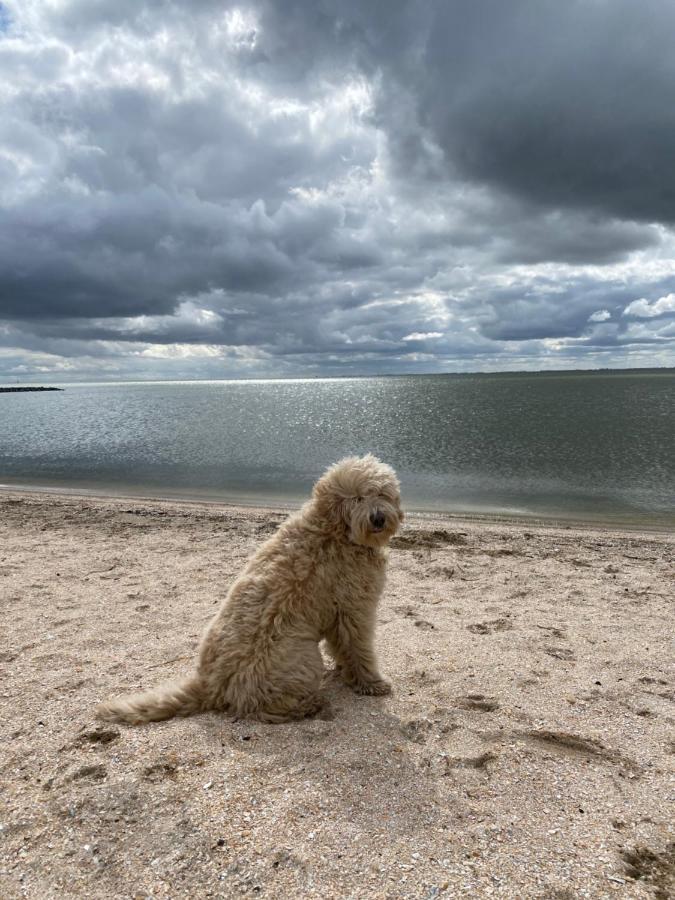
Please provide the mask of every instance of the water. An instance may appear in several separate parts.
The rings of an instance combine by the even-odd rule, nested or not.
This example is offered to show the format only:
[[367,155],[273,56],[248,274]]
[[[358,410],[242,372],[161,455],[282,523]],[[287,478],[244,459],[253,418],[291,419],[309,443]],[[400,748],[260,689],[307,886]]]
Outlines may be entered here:
[[455,375],[283,381],[148,383],[68,385],[63,393],[0,394],[0,483],[86,489],[103,492],[258,502],[297,502],[324,468],[345,454],[372,451],[397,469],[408,508],[675,525],[675,370],[648,373],[603,373]]

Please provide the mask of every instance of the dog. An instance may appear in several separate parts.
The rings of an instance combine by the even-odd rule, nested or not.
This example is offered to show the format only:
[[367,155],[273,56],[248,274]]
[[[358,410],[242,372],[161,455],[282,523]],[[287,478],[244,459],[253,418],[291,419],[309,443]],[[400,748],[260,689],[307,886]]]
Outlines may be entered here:
[[375,611],[385,583],[386,546],[403,520],[398,479],[393,469],[370,455],[345,458],[328,469],[314,486],[310,501],[283,523],[275,535],[257,550],[233,585],[201,641],[195,673],[185,679],[147,692],[113,699],[97,706],[96,715],[101,720],[138,724],[211,711],[222,711],[236,718],[252,718],[277,724],[314,715],[327,704],[322,689],[324,666],[318,644],[323,640],[336,665],[336,674],[358,694],[383,695],[391,692],[391,682],[380,673],[374,648]]

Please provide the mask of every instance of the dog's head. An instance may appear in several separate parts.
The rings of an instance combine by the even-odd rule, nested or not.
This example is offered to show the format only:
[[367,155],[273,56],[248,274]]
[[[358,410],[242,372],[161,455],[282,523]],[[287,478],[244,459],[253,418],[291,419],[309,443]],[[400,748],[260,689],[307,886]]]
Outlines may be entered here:
[[383,546],[395,533],[404,517],[400,505],[399,482],[393,469],[369,454],[363,457],[347,457],[329,468],[314,486],[313,493],[314,506],[322,519],[332,528],[352,542],[371,547]]

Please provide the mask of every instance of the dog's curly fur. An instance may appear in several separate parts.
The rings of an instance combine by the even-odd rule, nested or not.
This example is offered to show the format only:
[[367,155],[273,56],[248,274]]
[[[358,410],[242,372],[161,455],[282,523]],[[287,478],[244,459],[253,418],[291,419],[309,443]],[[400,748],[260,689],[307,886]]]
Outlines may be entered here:
[[340,675],[355,691],[365,694],[385,694],[391,691],[390,682],[379,673],[373,645],[376,606],[385,582],[386,545],[402,521],[398,480],[393,470],[371,455],[346,458],[327,470],[314,487],[311,500],[281,526],[277,533],[257,550],[232,588],[201,641],[196,672],[185,680],[150,691],[105,702],[97,707],[98,718],[135,724],[212,710],[278,723],[318,713],[325,703],[321,690],[324,669],[318,643],[324,638]]

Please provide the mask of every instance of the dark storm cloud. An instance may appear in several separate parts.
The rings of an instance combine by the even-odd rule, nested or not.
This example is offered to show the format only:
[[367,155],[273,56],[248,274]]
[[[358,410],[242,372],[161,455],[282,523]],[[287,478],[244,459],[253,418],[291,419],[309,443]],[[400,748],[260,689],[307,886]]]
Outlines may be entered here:
[[46,5],[29,1],[0,6],[0,366],[10,374],[23,349],[38,367],[69,359],[118,359],[122,375],[152,358],[155,372],[175,373],[176,359],[195,359],[202,375],[251,363],[264,374],[361,366],[364,371],[452,366],[451,361],[549,361],[548,341],[562,341],[572,357],[595,348],[674,345],[667,323],[673,274],[675,119],[671,109],[675,70],[670,46],[675,6],[652,0],[638,6],[625,0],[433,2],[426,0],[303,0],[232,2],[69,0]]
[[587,329],[590,316],[601,308],[607,310],[611,315],[619,316],[634,294],[628,286],[599,287],[588,283],[576,283],[563,289],[556,289],[554,285],[541,283],[530,286],[527,290],[516,288],[495,292],[483,305],[481,332],[492,340],[509,341],[519,341],[549,338],[580,337]]
[[10,318],[121,316],[168,313],[175,308],[180,298],[213,288],[240,294],[264,288],[285,292],[311,268],[313,257],[346,271],[373,263],[377,250],[359,244],[347,234],[335,235],[343,211],[329,202],[307,205],[285,200],[272,215],[259,200],[249,208],[241,205],[219,206],[188,194],[176,195],[151,185],[139,191],[89,195],[76,199],[56,194],[1,215],[3,266],[0,301],[3,314]]
[[519,220],[516,216],[512,221],[510,228],[504,228],[500,239],[504,248],[496,250],[496,257],[500,262],[533,264],[551,261],[582,265],[590,264],[601,265],[621,261],[628,253],[658,245],[660,238],[657,230],[632,222],[605,220],[576,213],[557,210],[538,215],[527,209]]
[[[675,186],[671,162],[675,154],[675,115],[672,111],[675,63],[671,40],[675,27],[675,6],[668,0],[572,0],[563,4],[555,0],[481,0],[477,2],[391,2],[362,4],[343,0],[321,4],[321,14],[313,3],[293,1],[285,4],[264,3],[272,37],[264,60],[273,70],[286,68],[284,60],[292,54],[291,73],[303,63],[302,75],[317,65],[316,57],[293,53],[303,31],[312,33],[310,44],[329,56],[340,51],[367,70],[381,69],[383,76],[377,110],[378,122],[390,132],[400,171],[441,176],[443,168],[508,191],[538,205],[596,210],[617,218],[675,222]],[[441,161],[428,146],[431,139],[444,155]]]
[[167,210],[164,197],[149,197],[145,191],[126,204],[124,197],[103,209],[89,207],[85,200],[77,209],[85,221],[66,220],[66,227],[62,227],[58,207],[52,207],[48,222],[42,213],[29,223],[8,222],[12,236],[6,243],[9,258],[5,261],[0,298],[3,314],[9,318],[120,316],[167,313],[174,309],[180,296],[205,289],[212,283],[235,291],[274,283],[283,284],[285,275],[291,270],[291,262],[274,243],[256,240],[243,226],[236,234],[228,221],[219,230],[189,219],[189,211],[179,202]]

